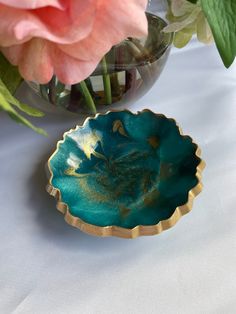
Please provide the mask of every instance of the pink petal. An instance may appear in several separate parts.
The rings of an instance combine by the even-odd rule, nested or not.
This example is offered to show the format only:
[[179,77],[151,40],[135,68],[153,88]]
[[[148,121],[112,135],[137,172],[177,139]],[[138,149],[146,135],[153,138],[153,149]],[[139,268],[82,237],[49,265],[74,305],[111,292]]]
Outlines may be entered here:
[[14,65],[18,65],[21,74],[26,80],[31,81],[35,81],[42,84],[47,83],[52,78],[53,74],[53,67],[50,54],[50,44],[45,40],[35,38],[25,44],[13,46],[8,48],[1,49],[3,53]]
[[68,45],[59,45],[61,50],[77,59],[86,60],[101,59],[110,49],[114,45],[119,43],[127,37],[141,37],[147,35],[147,20],[144,12],[147,4],[147,0],[132,0],[126,1],[118,0],[102,0],[98,9],[93,29],[89,36],[82,40],[74,44]]
[[87,0],[85,3],[84,0],[68,0],[69,6],[65,11],[50,7],[33,10],[20,10],[0,4],[0,46],[6,47],[26,42],[34,37],[38,37],[50,40],[51,41],[66,44],[76,42],[88,36],[92,29],[93,24],[96,12],[96,5],[93,5],[97,0]]
[[32,10],[21,10],[0,4],[0,48],[7,58],[14,64],[19,66],[20,72],[25,79],[45,83],[49,81],[54,73],[58,76],[59,80],[66,84],[73,84],[85,79],[92,73],[103,56],[113,45],[118,43],[129,36],[136,37],[140,37],[146,35],[147,31],[147,20],[144,12],[147,2],[147,0],[74,0],[65,0],[68,6],[63,10],[51,7]]
[[23,53],[23,49],[24,45],[16,45],[14,46],[2,48],[0,46],[0,50],[5,56],[9,61],[12,64],[16,66],[18,65],[21,57]]
[[57,0],[0,0],[0,4],[3,4],[12,7],[26,9],[33,9],[41,7],[50,6],[62,9],[63,7],[64,9],[63,1]]
[[101,59],[90,61],[85,61],[74,58],[66,54],[62,51],[55,45],[51,46],[51,55],[53,62],[54,72],[58,78],[62,83],[69,84],[71,85],[77,83],[86,79],[95,69],[100,60]]
[[29,81],[35,81],[41,84],[46,84],[52,77],[54,73],[62,83],[69,84],[75,84],[87,78],[94,70],[100,60],[88,61],[79,60],[69,56],[59,49],[56,44],[51,43],[45,40],[35,38],[24,44],[1,49],[1,50],[11,63],[18,66],[22,77]]

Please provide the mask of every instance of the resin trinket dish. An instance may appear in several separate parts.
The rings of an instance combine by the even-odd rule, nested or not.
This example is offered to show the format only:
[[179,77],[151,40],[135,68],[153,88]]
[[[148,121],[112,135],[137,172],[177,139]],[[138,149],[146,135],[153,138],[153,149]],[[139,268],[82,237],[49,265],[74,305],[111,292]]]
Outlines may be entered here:
[[134,114],[129,111],[110,112],[86,119],[83,125],[69,131],[64,134],[63,140],[59,141],[56,150],[47,162],[50,176],[47,192],[57,199],[57,209],[63,213],[67,222],[87,233],[98,236],[116,236],[126,238],[134,238],[144,235],[153,235],[171,227],[185,214],[191,210],[194,197],[202,191],[201,174],[205,164],[200,157],[200,150],[189,136],[184,136],[174,120],[147,110]]

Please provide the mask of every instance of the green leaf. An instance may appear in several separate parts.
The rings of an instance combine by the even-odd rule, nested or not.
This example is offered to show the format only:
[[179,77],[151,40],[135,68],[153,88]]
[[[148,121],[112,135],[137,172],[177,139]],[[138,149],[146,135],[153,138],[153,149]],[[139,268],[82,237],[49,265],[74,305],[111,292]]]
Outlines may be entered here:
[[0,51],[0,76],[5,85],[7,86],[10,93],[13,94],[14,94],[16,90],[23,80],[19,72],[17,67],[10,64],[8,60],[4,57],[2,53]]
[[6,111],[10,117],[14,120],[32,129],[38,133],[44,135],[48,135],[45,131],[40,128],[36,127],[24,117],[19,114],[13,107],[14,106],[23,112],[31,116],[41,117],[45,114],[38,110],[20,102],[12,95],[16,90],[22,81],[23,80],[19,73],[17,68],[9,63],[2,53],[0,53],[0,107],[0,111]]
[[15,110],[6,100],[2,94],[0,92],[0,109],[1,109],[7,112],[10,117],[17,122],[26,126],[32,129],[38,133],[46,136],[47,134],[43,129],[39,128],[38,128],[33,125],[25,118],[15,111]]
[[44,113],[34,108],[22,103],[13,96],[9,91],[7,87],[0,78],[0,92],[8,102],[14,105],[19,109],[25,113],[31,116],[38,117],[43,117],[44,115]]
[[16,99],[15,98],[16,102],[13,104],[19,109],[23,112],[30,116],[35,117],[41,117],[45,116],[45,114],[37,109],[30,106],[26,104],[20,102]]
[[205,15],[211,28],[217,47],[223,61],[224,65],[228,68],[233,62],[235,58],[236,54],[236,0],[201,0],[201,4]]
[[38,133],[46,136],[47,134],[43,129],[35,127],[33,124],[24,117],[19,114],[13,107],[11,103],[12,103],[17,106],[20,110],[26,112],[26,113],[30,112],[32,114],[30,115],[38,116],[40,115],[35,114],[35,109],[32,108],[24,104],[22,104],[12,96],[7,88],[0,78],[0,111],[2,110],[6,112],[13,120],[30,128]]

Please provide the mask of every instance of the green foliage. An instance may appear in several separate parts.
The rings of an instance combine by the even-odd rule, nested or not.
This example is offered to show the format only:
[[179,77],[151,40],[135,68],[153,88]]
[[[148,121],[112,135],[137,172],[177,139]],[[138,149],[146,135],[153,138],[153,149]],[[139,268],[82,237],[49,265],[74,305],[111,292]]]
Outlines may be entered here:
[[3,82],[7,87],[10,93],[13,94],[14,94],[17,88],[23,80],[21,76],[18,71],[17,67],[10,64],[7,60],[3,55],[4,54],[0,53],[0,77]]
[[44,116],[43,115],[43,113],[20,102],[15,98],[13,97],[8,89],[1,79],[0,80],[0,110],[2,110],[6,112],[13,120],[28,127],[32,129],[38,133],[43,135],[47,135],[45,131],[41,129],[36,127],[24,117],[17,112],[14,108],[14,106],[21,110],[22,112],[26,113],[31,116],[38,117]]
[[199,40],[204,43],[209,43],[213,37],[223,62],[226,67],[229,67],[234,61],[236,54],[236,0],[169,0],[169,10],[167,17],[171,24],[167,26],[164,31],[169,32],[174,32],[174,45],[179,48],[184,47],[191,39],[192,35],[196,33]]
[[201,0],[201,5],[205,15],[211,28],[217,47],[225,66],[228,67],[232,64],[235,58],[236,54],[236,0]]
[[45,115],[38,110],[20,102],[13,95],[13,94],[22,81],[22,79],[16,67],[12,66],[5,58],[0,52],[0,111],[2,110],[6,112],[13,120],[28,127],[32,129],[38,133],[44,135],[48,135],[45,131],[40,128],[36,127],[16,110],[17,109],[26,114],[30,116],[37,117],[41,117]]

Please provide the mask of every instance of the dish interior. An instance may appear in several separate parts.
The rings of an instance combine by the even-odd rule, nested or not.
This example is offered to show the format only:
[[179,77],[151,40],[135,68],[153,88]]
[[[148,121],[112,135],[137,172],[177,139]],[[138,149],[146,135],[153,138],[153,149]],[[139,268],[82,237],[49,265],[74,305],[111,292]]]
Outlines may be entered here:
[[162,220],[169,219],[177,207],[186,203],[188,199],[188,193],[198,182],[196,175],[196,169],[200,160],[195,154],[197,147],[192,141],[190,137],[182,136],[174,121],[161,115],[157,115],[149,111],[144,111],[136,115],[126,111],[112,112],[105,115],[98,115],[96,119],[88,119],[84,126],[69,132],[65,135],[64,141],[60,142],[57,150],[51,158],[49,164],[52,173],[51,184],[61,192],[61,201],[67,204],[71,214],[87,223],[103,227],[113,225],[128,228],[132,228],[138,225],[153,225]]

